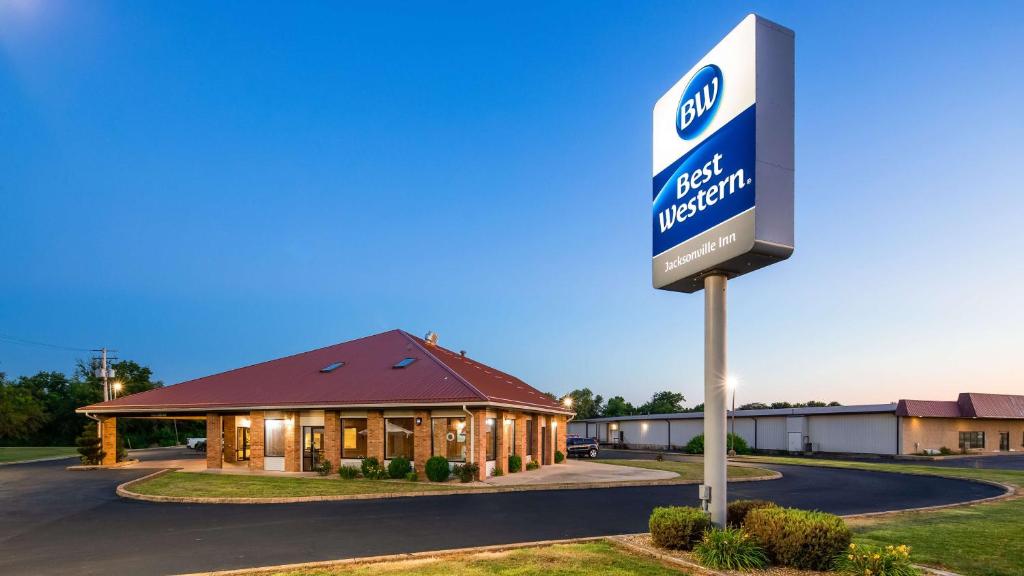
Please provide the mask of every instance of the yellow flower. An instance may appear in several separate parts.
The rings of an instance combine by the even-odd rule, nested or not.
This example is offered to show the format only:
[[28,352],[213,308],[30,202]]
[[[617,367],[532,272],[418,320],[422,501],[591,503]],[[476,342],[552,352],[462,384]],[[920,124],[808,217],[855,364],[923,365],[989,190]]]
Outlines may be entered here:
[[851,543],[849,547],[851,548],[849,549],[854,549],[856,548],[856,544],[855,543]]
[[848,557],[851,561],[852,560],[854,559],[854,556],[854,555],[852,554],[848,555]]

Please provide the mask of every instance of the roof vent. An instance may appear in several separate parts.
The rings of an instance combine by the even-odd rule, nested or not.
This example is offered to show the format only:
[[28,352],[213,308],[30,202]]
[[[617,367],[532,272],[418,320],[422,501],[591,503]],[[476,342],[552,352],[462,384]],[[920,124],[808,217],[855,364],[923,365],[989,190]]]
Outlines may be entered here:
[[466,355],[466,351],[464,350],[460,350],[460,356],[464,358],[465,358]]
[[428,331],[424,338],[427,344],[432,346],[436,346],[438,338],[438,334],[432,331]]
[[400,369],[404,368],[413,363],[416,359],[411,357],[407,357],[392,366],[393,369]]
[[320,373],[328,373],[333,371],[336,369],[341,367],[345,365],[345,361],[338,361],[340,362],[335,362],[328,365],[320,369]]

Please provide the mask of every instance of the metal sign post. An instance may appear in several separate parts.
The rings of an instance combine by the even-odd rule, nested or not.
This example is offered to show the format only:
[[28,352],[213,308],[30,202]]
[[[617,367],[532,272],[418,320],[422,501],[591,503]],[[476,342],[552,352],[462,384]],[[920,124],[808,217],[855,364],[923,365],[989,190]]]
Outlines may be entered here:
[[706,506],[711,516],[712,523],[719,527],[725,527],[727,511],[727,463],[725,442],[727,421],[726,400],[727,396],[726,319],[726,298],[727,276],[719,273],[712,273],[704,277],[705,307],[705,338],[704,379],[705,397],[704,420],[704,484],[709,487],[709,501]]

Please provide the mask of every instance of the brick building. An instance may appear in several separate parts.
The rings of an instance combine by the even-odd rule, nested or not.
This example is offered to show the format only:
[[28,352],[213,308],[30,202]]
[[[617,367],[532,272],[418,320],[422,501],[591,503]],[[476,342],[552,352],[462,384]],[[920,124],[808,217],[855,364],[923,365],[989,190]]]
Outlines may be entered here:
[[422,477],[426,460],[433,455],[445,456],[451,463],[478,463],[480,479],[507,468],[507,455],[520,454],[524,464],[533,460],[543,465],[553,463],[555,450],[565,453],[567,422],[573,413],[519,379],[438,345],[435,338],[421,339],[398,329],[334,345],[80,408],[78,412],[100,418],[107,465],[114,462],[117,418],[168,418],[205,420],[207,428],[207,467],[246,466],[251,470],[311,471],[325,458],[336,468],[372,456],[384,462],[399,456],[409,458]]

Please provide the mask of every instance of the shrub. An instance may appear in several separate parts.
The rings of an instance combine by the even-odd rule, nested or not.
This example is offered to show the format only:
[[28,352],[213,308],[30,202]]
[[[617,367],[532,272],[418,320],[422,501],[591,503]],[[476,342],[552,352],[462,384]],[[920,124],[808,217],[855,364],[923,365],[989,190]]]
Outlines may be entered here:
[[[727,452],[730,446],[735,450],[737,454],[751,454],[752,451],[746,441],[740,435],[731,434],[727,434],[726,445]],[[693,454],[704,454],[704,434],[699,434],[691,439],[686,445],[683,450],[688,453]]]
[[522,460],[521,456],[517,455],[510,455],[508,458],[508,462],[507,466],[510,473],[516,473],[522,471]]
[[417,482],[418,480],[418,475],[416,471],[411,471],[405,474],[405,480],[412,482]]
[[839,556],[836,561],[834,568],[841,573],[860,576],[866,575],[879,576],[916,576],[919,572],[912,564],[910,560],[910,549],[907,545],[894,546],[890,545],[883,548],[871,546],[859,546],[851,542],[846,554]]
[[467,463],[459,467],[458,476],[462,483],[467,483],[475,481],[479,472],[479,466],[474,463]]
[[656,461],[660,462],[664,461],[664,454],[660,452],[658,454],[657,452],[655,459]]
[[538,469],[541,465],[537,462],[531,460],[526,466],[526,470],[530,471]]
[[359,469],[354,466],[346,465],[340,465],[338,469],[339,476],[343,479],[349,480],[357,477],[359,473]]
[[831,567],[835,558],[846,550],[851,541],[851,532],[840,517],[821,512],[775,507],[753,509],[746,517],[744,529],[760,543],[772,563],[801,569],[826,570]]
[[376,457],[368,457],[361,460],[361,471],[364,478],[371,479],[385,479],[389,476],[387,470],[385,470]]
[[391,460],[388,465],[387,471],[390,478],[399,479],[405,478],[408,473],[413,470],[410,461],[404,457],[396,457]]
[[494,477],[499,477],[504,475],[504,473],[501,469],[496,466],[493,470],[491,476]]
[[322,459],[316,467],[316,472],[321,476],[326,476],[330,474],[332,470],[332,463],[326,459]]
[[81,435],[76,439],[77,449],[79,453],[82,464],[89,465],[97,465],[101,463],[105,453],[102,449],[102,444],[97,432],[97,422],[91,421],[86,424]]
[[943,455],[953,455],[955,452],[951,449],[946,446],[942,446],[939,450],[940,454]]
[[761,569],[767,566],[768,561],[764,551],[754,538],[741,529],[726,528],[721,530],[715,529],[705,531],[701,540],[694,548],[694,554],[703,565],[714,569],[741,570]]
[[556,451],[554,454],[554,462],[556,463],[560,463],[564,461],[565,457],[565,455],[560,451]]
[[710,518],[701,510],[694,507],[658,507],[653,510],[649,520],[649,528],[654,544],[662,548],[682,550],[690,550],[701,538],[704,531],[710,527]]
[[729,503],[727,509],[727,525],[731,527],[738,528],[742,527],[749,512],[755,509],[776,506],[772,501],[756,500],[738,500]]
[[427,460],[425,467],[425,472],[428,479],[434,482],[444,482],[449,478],[451,471],[447,459],[441,456],[434,456]]

